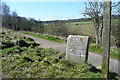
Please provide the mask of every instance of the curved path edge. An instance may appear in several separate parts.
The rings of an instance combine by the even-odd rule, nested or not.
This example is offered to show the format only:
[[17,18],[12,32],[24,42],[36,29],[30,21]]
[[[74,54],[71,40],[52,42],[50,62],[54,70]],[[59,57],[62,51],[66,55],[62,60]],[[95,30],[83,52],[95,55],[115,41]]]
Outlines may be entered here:
[[[65,52],[66,50],[66,43],[58,43],[43,39],[32,36],[25,34],[18,33],[20,34],[20,35],[34,39],[36,43],[40,44],[41,47],[46,48],[52,48],[61,52]],[[88,63],[89,63],[100,69],[101,69],[102,61],[102,56],[101,55],[89,52],[88,59]],[[118,66],[120,65],[119,62],[120,64],[120,60],[118,60],[110,58],[110,62],[109,67],[110,72],[114,72],[118,74],[120,77],[120,74],[118,70],[120,69]]]

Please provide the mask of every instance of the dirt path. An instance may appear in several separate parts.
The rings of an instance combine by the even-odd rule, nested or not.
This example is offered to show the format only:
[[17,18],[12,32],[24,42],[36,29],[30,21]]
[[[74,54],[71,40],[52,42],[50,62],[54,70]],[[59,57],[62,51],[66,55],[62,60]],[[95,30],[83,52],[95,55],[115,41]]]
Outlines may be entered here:
[[[46,48],[53,48],[62,52],[65,52],[66,48],[66,43],[58,43],[50,41],[43,39],[42,39],[32,36],[24,34],[20,34],[26,37],[28,37],[34,39],[36,43],[42,44],[41,45],[41,47]],[[100,68],[102,63],[102,56],[94,53],[89,52],[88,62],[91,64],[93,64],[95,66]],[[110,59],[110,72],[113,72],[118,73],[118,67],[119,69],[118,65],[118,62],[120,62],[120,60]]]

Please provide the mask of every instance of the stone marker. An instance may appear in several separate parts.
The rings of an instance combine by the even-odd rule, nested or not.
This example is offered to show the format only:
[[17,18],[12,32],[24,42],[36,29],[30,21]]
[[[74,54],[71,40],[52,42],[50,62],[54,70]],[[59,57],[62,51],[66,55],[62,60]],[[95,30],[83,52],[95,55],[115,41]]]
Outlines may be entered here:
[[67,39],[66,54],[66,60],[68,60],[70,62],[79,63],[83,63],[87,62],[88,56],[88,52],[89,42],[89,38],[90,40],[89,36],[85,36],[73,35],[69,35]]

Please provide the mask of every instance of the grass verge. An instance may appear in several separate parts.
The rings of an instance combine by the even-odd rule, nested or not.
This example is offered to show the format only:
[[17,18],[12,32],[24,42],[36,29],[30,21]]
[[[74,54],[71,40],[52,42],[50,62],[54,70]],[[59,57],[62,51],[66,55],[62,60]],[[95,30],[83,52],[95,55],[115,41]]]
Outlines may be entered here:
[[65,42],[67,40],[63,39],[60,39],[60,38],[49,35],[37,34],[36,34],[29,32],[19,32],[21,33],[33,36],[44,39],[52,41],[59,43]]
[[[89,47],[89,51],[94,53],[101,54],[102,54],[102,50],[103,51],[101,46],[93,44],[92,43]],[[110,57],[116,59],[120,60],[120,53],[117,52],[119,51],[115,48],[110,48]]]
[[69,62],[65,60],[65,54],[52,49],[53,48],[46,49],[37,47],[33,48],[14,46],[16,47],[11,47],[11,48],[7,50],[8,49],[3,49],[2,52],[2,61],[3,61],[2,65],[4,77],[11,78],[44,78],[99,78],[101,77],[101,73],[99,71],[95,73],[93,69],[96,68],[88,64],[82,64],[78,65],[78,64],[69,63]]
[[[40,38],[52,41],[60,43],[65,42],[65,40],[57,38],[57,37],[46,35],[39,34],[35,34],[28,32],[22,32],[20,33],[26,34]],[[92,44],[89,46],[89,51],[95,53],[100,54],[101,56],[102,52],[102,47],[98,45]],[[118,54],[118,52],[116,48],[110,48],[110,57],[115,59],[119,59],[120,61],[120,54]]]

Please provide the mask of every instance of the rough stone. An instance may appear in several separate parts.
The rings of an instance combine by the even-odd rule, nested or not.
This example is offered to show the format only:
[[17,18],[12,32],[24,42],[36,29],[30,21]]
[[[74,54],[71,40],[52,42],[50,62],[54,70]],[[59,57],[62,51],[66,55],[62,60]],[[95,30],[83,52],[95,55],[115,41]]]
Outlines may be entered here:
[[67,60],[71,62],[78,63],[82,63],[87,62],[88,57],[88,53],[89,41],[89,36],[85,36],[73,35],[69,35],[67,39],[66,54],[66,60]]

